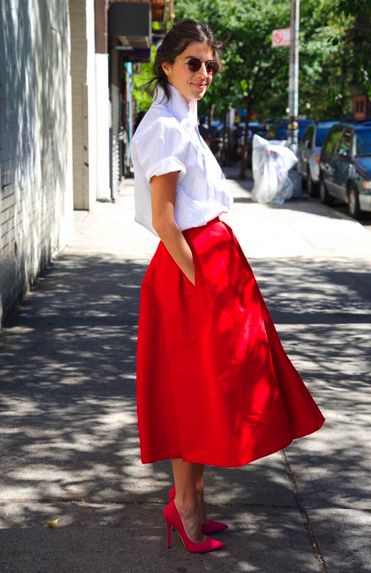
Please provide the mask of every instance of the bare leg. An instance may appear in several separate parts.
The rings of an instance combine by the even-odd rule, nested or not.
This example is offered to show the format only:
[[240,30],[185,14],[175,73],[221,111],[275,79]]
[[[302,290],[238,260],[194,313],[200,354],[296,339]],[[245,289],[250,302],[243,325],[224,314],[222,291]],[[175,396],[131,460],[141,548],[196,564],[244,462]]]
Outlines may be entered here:
[[197,497],[199,509],[200,513],[201,523],[203,523],[207,521],[205,504],[204,499],[204,484],[205,470],[205,466],[200,464],[194,464],[195,477],[195,481]]
[[201,530],[201,516],[198,501],[198,497],[196,487],[196,479],[195,464],[190,463],[180,459],[171,460],[175,486],[176,490],[175,504],[181,518],[187,534],[190,539],[196,542],[200,542],[206,539]]

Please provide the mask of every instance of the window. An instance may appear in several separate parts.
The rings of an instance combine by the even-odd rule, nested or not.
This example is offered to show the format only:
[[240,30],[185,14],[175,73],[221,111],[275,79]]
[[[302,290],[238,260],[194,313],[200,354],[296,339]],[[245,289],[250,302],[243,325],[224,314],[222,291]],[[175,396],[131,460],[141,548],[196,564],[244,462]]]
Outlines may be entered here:
[[365,100],[363,99],[358,99],[357,101],[356,99],[356,104],[355,109],[356,113],[364,113],[365,111]]
[[303,135],[301,143],[302,145],[303,146],[308,148],[311,149],[312,147],[313,136],[314,126],[308,126],[305,131]]
[[356,154],[359,155],[371,155],[371,129],[365,129],[360,132],[356,132]]
[[337,149],[337,153],[342,156],[349,157],[351,157],[352,153],[353,132],[349,129],[345,129],[339,142]]
[[316,134],[316,146],[321,147],[323,144],[324,140],[329,128],[327,127],[317,127]]
[[335,128],[330,130],[330,131],[326,139],[323,150],[324,154],[329,155],[333,154],[341,137],[342,133],[342,129],[338,126]]

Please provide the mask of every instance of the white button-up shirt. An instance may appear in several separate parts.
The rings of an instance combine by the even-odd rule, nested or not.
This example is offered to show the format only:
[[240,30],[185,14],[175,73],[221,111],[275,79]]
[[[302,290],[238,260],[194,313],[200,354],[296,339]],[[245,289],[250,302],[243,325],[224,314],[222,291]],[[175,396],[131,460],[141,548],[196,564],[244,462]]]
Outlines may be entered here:
[[152,224],[150,181],[152,177],[172,172],[180,172],[177,184],[175,211],[175,219],[180,230],[201,226],[224,212],[228,211],[232,204],[232,198],[220,167],[211,151],[199,134],[197,116],[197,100],[192,100],[189,104],[173,86],[169,85],[172,97],[166,102],[162,89],[158,87],[158,94],[148,111],[140,123],[132,139],[131,148],[135,179],[135,220],[156,234]]

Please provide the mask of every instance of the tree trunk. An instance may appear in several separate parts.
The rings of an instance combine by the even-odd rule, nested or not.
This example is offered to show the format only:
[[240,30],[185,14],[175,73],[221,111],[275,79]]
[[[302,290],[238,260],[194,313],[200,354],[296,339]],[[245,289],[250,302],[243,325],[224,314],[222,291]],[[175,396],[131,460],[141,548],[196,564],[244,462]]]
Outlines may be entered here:
[[224,108],[224,124],[222,132],[222,164],[226,166],[228,154],[228,129],[227,125],[228,115],[228,108]]
[[246,116],[245,129],[243,141],[242,155],[241,160],[240,167],[239,180],[245,180],[246,178],[247,163],[248,143],[249,119],[249,115],[251,102],[248,97],[246,100]]
[[208,123],[210,130],[211,128],[212,122],[213,120],[215,105],[216,104],[212,103],[209,108],[208,113]]

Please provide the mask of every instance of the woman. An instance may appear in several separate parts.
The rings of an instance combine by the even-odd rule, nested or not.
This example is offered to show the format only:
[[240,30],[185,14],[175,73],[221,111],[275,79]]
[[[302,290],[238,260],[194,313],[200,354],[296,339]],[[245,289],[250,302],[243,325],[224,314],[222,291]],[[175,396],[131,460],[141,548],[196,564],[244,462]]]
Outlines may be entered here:
[[187,20],[177,24],[167,34],[157,52],[154,68],[156,85],[156,98],[133,136],[132,153],[135,175],[136,220],[158,236],[161,240],[141,285],[137,359],[137,408],[142,463],[170,458],[175,485],[169,493],[170,502],[164,510],[170,544],[171,525],[177,529],[187,550],[200,553],[222,548],[224,544],[205,535],[223,531],[228,525],[207,520],[204,501],[204,464],[229,467],[243,465],[288,446],[294,438],[306,435],[320,428],[324,419],[298,374],[284,352],[249,265],[231,229],[218,218],[231,207],[232,201],[220,168],[197,129],[197,102],[204,96],[220,66],[218,43],[207,25]]

